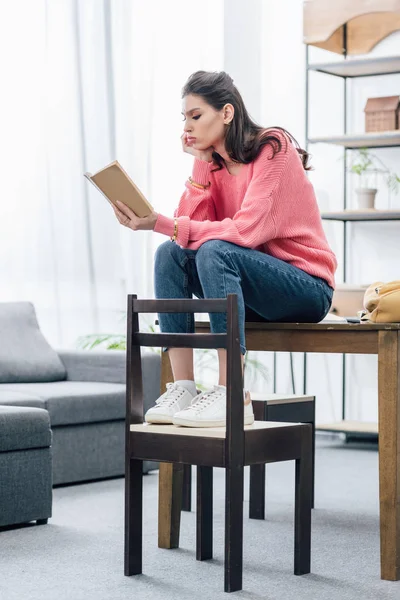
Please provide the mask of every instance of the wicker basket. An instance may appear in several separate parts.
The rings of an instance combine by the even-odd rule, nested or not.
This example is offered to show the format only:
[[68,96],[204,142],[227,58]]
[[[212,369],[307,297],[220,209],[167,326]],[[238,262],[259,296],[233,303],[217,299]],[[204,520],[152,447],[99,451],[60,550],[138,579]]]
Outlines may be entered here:
[[399,129],[400,101],[400,96],[392,96],[388,97],[369,98],[364,109],[365,115],[365,132],[390,131]]

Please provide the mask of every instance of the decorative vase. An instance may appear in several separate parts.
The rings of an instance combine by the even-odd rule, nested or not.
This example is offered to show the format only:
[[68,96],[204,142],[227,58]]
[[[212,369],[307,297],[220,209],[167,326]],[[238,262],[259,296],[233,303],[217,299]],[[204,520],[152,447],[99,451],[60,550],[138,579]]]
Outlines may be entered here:
[[358,197],[358,209],[374,209],[375,197],[378,189],[370,188],[359,188],[354,191]]

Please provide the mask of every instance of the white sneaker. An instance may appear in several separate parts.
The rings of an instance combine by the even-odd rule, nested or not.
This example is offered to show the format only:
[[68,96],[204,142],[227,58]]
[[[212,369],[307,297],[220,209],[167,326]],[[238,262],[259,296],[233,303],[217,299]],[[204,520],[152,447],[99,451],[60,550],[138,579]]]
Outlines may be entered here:
[[[205,392],[195,397],[189,407],[175,414],[172,421],[174,425],[178,425],[192,427],[224,427],[226,424],[226,386],[215,385],[211,391]],[[254,415],[251,401],[244,405],[244,425],[250,425],[254,423]],[[244,395],[248,401],[248,391]]]
[[145,415],[145,421],[149,423],[155,423],[172,424],[173,416],[178,412],[190,406],[193,397],[191,393],[185,388],[176,383],[166,383],[167,391],[156,400],[156,405],[148,410]]

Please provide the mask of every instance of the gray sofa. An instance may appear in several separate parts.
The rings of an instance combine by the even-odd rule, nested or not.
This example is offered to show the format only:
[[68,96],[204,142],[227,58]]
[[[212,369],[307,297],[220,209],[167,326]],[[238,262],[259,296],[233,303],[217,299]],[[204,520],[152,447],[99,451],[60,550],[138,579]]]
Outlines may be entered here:
[[49,415],[46,410],[38,408],[14,406],[0,406],[0,527],[8,526],[35,520],[40,524],[46,523],[52,512],[52,482],[51,435]]
[[[124,475],[125,399],[125,352],[112,350],[86,351],[55,351],[48,343],[40,331],[33,305],[28,302],[0,303],[0,406],[31,407],[46,410],[49,415],[52,435],[51,451],[53,485]],[[154,352],[148,351],[142,354],[142,361],[145,411],[159,395],[160,385],[160,356]],[[158,467],[157,463],[144,463],[144,472]],[[21,440],[25,433],[21,429]]]

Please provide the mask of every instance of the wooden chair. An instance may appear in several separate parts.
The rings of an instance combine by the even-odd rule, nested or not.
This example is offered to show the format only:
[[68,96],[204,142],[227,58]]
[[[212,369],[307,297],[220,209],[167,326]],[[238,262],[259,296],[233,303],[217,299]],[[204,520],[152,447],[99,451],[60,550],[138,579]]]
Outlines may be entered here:
[[[312,430],[309,424],[282,423],[257,421],[252,425],[244,427],[243,388],[239,339],[237,296],[232,294],[225,299],[197,300],[193,299],[165,300],[138,300],[134,295],[128,295],[127,366],[126,470],[125,485],[125,575],[129,576],[142,573],[142,460],[153,460],[174,463],[171,468],[183,474],[183,464],[197,464],[197,525],[196,558],[200,560],[212,559],[212,467],[223,467],[226,472],[225,522],[225,592],[242,590],[243,526],[243,466],[286,460],[296,460],[294,574],[299,575],[310,572],[312,459]],[[207,348],[227,348],[227,417],[226,428],[188,428],[169,425],[151,425],[143,423],[143,392],[140,346]],[[227,334],[207,334],[140,333],[138,314],[156,312],[227,313]]]
[[[250,392],[256,421],[269,421],[310,423],[312,427],[312,469],[313,473],[312,490],[312,508],[314,508],[315,486],[315,396],[287,394],[267,394]],[[265,518],[265,464],[255,464],[250,467],[249,496],[249,518],[261,520]],[[184,465],[183,476],[182,511],[191,511],[192,465]]]

